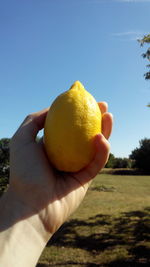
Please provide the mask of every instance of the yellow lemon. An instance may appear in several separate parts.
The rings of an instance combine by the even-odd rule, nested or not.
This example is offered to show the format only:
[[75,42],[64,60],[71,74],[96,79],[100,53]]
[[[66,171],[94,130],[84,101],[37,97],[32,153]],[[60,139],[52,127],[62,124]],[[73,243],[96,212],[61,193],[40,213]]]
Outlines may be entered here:
[[76,81],[69,90],[63,93],[56,98],[52,104],[48,112],[45,123],[44,130],[44,142],[46,151],[49,159],[56,169],[63,171],[70,172],[74,172],[78,171],[90,163],[90,162],[94,156],[95,152],[93,141],[94,136],[101,132],[101,113],[98,105],[95,99],[90,93],[86,91],[82,84],[78,81]]

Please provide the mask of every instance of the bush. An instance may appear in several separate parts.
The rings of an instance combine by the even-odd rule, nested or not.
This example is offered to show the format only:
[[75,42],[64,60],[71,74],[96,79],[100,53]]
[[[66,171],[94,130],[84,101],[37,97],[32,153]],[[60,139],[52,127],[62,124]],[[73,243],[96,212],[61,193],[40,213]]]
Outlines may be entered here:
[[108,161],[106,165],[105,164],[105,168],[113,168],[115,157],[112,153],[110,153]]
[[144,138],[146,139],[143,139],[139,141],[140,147],[133,150],[130,156],[130,160],[131,158],[134,162],[134,167],[142,170],[148,172],[150,172],[150,139]]
[[132,163],[131,159],[125,158],[115,158],[115,157],[114,155],[110,153],[110,155],[107,163],[105,167],[108,168],[130,168],[132,167]]
[[127,158],[115,158],[113,168],[131,168],[131,161]]

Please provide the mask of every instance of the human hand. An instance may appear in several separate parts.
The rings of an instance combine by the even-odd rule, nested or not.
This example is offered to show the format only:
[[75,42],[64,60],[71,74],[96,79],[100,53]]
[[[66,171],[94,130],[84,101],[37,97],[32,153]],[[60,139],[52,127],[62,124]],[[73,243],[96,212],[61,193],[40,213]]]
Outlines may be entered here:
[[37,143],[35,139],[39,130],[43,128],[48,109],[43,110],[39,112],[28,115],[11,140],[10,155],[10,184],[9,191],[13,193],[18,201],[22,202],[26,209],[26,218],[37,213],[47,234],[47,242],[50,236],[55,232],[74,210],[78,207],[85,195],[92,179],[96,176],[106,163],[109,155],[109,144],[107,140],[111,134],[112,126],[112,115],[107,112],[107,104],[104,102],[100,102],[99,106],[103,115],[102,118],[102,134],[95,136],[93,143],[95,151],[95,156],[91,163],[79,172],[75,173],[68,173],[60,172],[54,169],[48,160],[42,142]]

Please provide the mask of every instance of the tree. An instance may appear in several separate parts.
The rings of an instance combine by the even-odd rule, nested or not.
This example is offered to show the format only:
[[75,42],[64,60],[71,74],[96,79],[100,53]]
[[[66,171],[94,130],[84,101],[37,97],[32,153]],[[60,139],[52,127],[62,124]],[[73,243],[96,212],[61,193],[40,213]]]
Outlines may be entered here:
[[150,172],[150,139],[144,138],[146,139],[143,139],[139,141],[140,147],[133,150],[130,156],[130,159],[134,160],[134,164],[136,168],[140,169],[147,172]]
[[[138,40],[140,43],[142,47],[146,42],[147,44],[150,43],[150,34],[147,35],[142,38],[144,39]],[[146,58],[149,62],[150,60],[150,47],[149,47],[146,52],[142,54],[143,58]],[[145,78],[146,79],[150,79],[150,71],[149,71],[144,74]],[[147,67],[150,67],[150,64],[148,64]]]
[[8,138],[2,138],[4,139],[0,139],[0,196],[2,193],[6,188],[8,184],[9,178],[9,147],[10,139]]
[[113,168],[131,168],[131,160],[127,158],[115,158]]
[[4,166],[9,164],[9,147],[10,139],[8,138],[3,138],[1,139],[0,140],[0,165],[3,165]]
[[111,153],[110,153],[108,161],[105,167],[108,168],[131,168],[131,160],[127,158],[117,158]]
[[115,159],[115,156],[111,153],[110,153],[108,161],[106,165],[104,166],[107,168],[113,168],[114,163]]
[[[150,34],[146,35],[141,39],[137,41],[141,42],[140,43],[142,47],[145,43],[148,44],[150,43]],[[146,58],[149,62],[150,60],[150,47],[149,47],[146,52],[142,54],[143,58]],[[149,80],[150,78],[150,71],[149,71],[145,73],[144,76],[146,80]],[[150,64],[148,64],[147,67],[150,68]],[[146,106],[150,107],[150,103]]]

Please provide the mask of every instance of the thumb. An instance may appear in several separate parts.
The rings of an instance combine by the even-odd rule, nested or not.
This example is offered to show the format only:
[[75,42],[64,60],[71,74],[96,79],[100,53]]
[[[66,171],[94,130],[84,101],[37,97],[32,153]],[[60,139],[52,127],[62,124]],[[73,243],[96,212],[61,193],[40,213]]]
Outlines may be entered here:
[[44,126],[45,119],[48,111],[48,108],[47,108],[35,113],[33,113],[28,115],[18,129],[14,135],[12,139],[12,141],[14,140],[21,143],[22,144],[34,141],[37,135],[37,134]]

